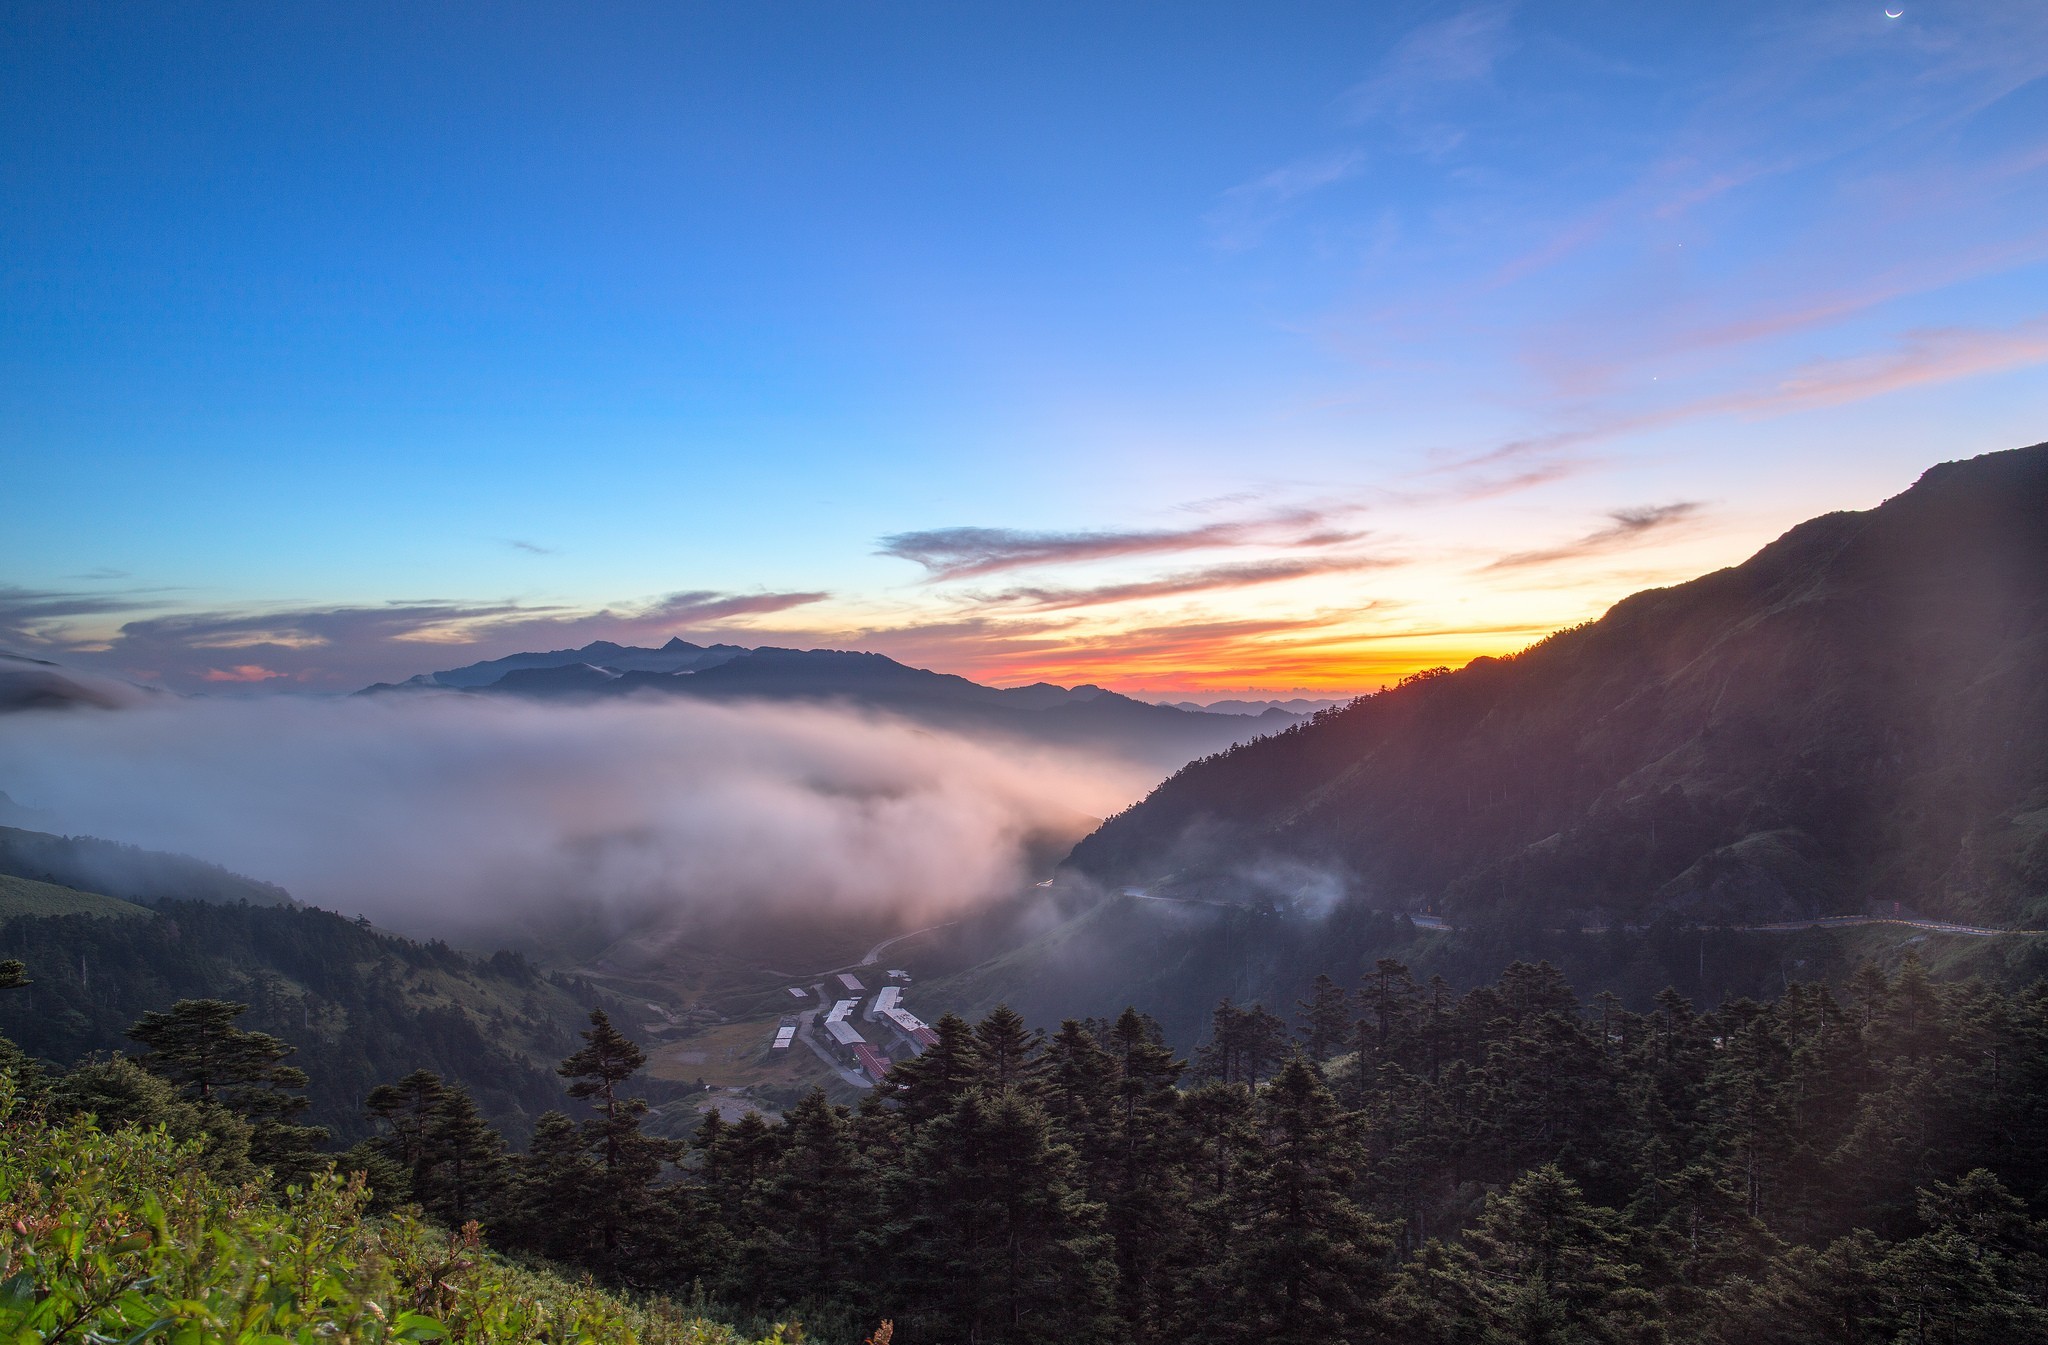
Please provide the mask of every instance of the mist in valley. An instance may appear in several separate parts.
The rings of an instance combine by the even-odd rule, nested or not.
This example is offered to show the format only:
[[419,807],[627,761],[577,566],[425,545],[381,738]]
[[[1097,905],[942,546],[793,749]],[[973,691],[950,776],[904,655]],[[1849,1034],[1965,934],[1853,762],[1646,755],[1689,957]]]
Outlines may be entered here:
[[1155,772],[1114,758],[931,730],[869,713],[811,705],[710,704],[670,700],[550,707],[440,696],[335,700],[185,701],[125,710],[10,715],[0,756],[0,786],[39,820],[23,824],[197,856],[287,888],[296,898],[410,934],[484,942],[575,930],[600,937],[818,919],[844,926],[904,927],[939,921],[1011,892],[1099,818],[1139,798]]

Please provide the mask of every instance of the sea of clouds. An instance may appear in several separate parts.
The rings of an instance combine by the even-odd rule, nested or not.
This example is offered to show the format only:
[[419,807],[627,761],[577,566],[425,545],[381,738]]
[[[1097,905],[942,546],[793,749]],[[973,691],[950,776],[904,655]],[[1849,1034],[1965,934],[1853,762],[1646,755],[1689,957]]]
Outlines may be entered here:
[[1129,763],[1003,741],[981,741],[852,710],[788,704],[712,704],[683,700],[540,706],[481,697],[429,695],[337,699],[175,700],[125,709],[22,713],[0,719],[0,787],[56,829],[193,855],[286,887],[299,899],[411,933],[459,937],[544,922],[555,912],[601,917],[621,928],[652,920],[832,912],[905,921],[938,920],[1018,888],[1029,848],[1133,802],[1157,774]]

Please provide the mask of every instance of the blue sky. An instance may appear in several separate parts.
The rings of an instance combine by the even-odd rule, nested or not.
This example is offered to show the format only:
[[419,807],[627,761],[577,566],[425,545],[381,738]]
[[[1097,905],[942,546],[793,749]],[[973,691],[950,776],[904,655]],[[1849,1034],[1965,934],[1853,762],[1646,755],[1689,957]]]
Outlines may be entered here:
[[1415,667],[1513,648],[1635,590],[1735,561],[1799,518],[1892,495],[1930,463],[2048,438],[2048,8],[1983,0],[1967,4],[1883,4],[434,6],[0,6],[0,468],[0,646],[197,688],[339,689],[518,648],[609,638],[857,645],[998,681],[1095,680],[1136,689],[1364,688]]

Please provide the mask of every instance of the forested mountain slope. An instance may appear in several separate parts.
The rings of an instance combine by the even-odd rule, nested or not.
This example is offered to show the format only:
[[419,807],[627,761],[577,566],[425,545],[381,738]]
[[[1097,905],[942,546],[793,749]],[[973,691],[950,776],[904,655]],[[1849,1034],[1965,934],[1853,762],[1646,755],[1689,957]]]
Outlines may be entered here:
[[167,900],[129,920],[90,914],[0,914],[0,958],[20,959],[34,969],[32,984],[0,997],[0,1033],[32,1055],[64,1066],[92,1053],[141,1049],[126,1034],[144,1013],[184,999],[224,998],[251,1005],[245,1026],[282,1037],[298,1049],[292,1062],[310,1075],[308,1119],[347,1143],[368,1133],[361,1102],[372,1087],[423,1066],[468,1086],[486,1117],[515,1138],[523,1138],[539,1114],[560,1101],[552,1064],[574,1043],[574,1030],[593,1004],[621,1007],[585,981],[542,973],[514,953],[477,959],[438,942],[420,943],[384,934],[333,913],[302,907]]
[[290,906],[296,903],[285,889],[189,856],[151,850],[89,836],[68,836],[0,825],[0,874],[73,888],[145,905],[165,899]]
[[1239,900],[1285,899],[1311,865],[1365,904],[1441,912],[1466,920],[1502,915],[1567,923],[1641,920],[1661,911],[1726,922],[1904,905],[1990,924],[2034,920],[2048,904],[2048,444],[1933,467],[1908,491],[1867,512],[1829,514],[1798,526],[1742,565],[1625,599],[1595,623],[1559,633],[1516,655],[1410,681],[1289,730],[1194,763],[1075,848],[1069,865],[1100,881]]

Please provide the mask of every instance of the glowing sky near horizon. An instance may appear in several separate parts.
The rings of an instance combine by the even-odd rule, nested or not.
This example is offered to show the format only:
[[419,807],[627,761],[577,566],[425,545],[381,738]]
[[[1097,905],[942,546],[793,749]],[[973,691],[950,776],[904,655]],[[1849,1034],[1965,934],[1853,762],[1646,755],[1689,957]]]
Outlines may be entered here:
[[1158,693],[1368,689],[1414,669],[1513,649],[1637,590],[1737,561],[1798,519],[1895,495],[1931,463],[2048,439],[2048,15],[2034,0],[1928,3],[1653,5],[1539,5],[310,5],[0,6],[0,647],[183,688],[339,690],[524,649],[665,638],[864,648],[994,682],[1087,681]]

